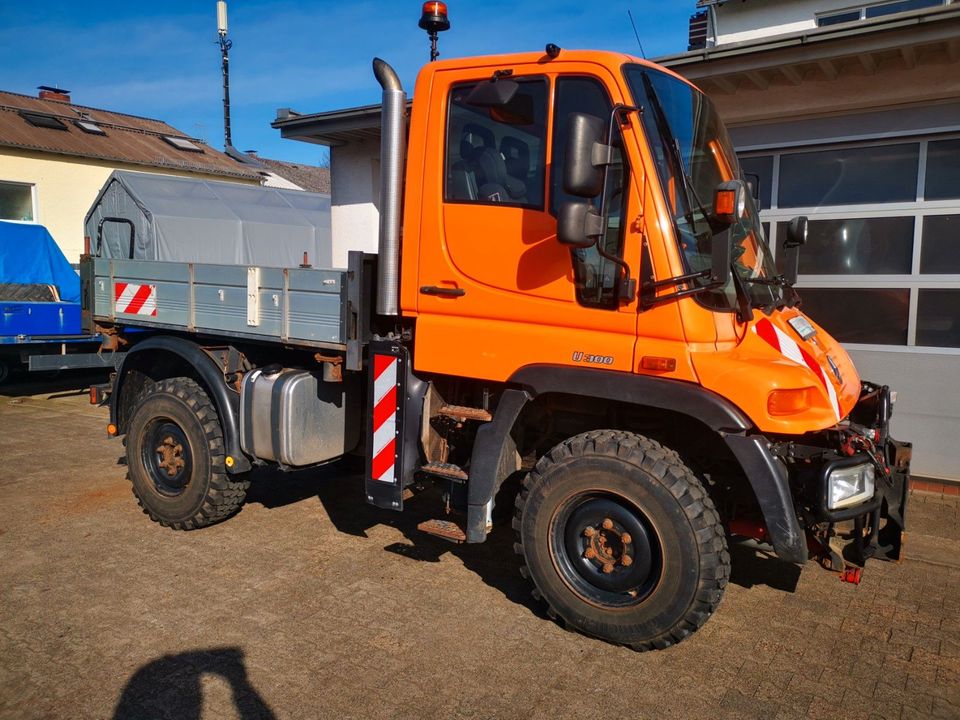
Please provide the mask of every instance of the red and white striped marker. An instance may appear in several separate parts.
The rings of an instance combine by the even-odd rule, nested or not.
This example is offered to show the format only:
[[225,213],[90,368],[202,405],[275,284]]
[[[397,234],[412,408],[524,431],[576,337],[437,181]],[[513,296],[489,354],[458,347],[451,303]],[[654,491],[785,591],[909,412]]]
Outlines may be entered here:
[[115,312],[137,315],[157,317],[157,310],[156,285],[148,284],[138,284],[118,282],[114,284]]
[[371,476],[373,480],[391,483],[396,483],[396,467],[395,469],[397,414],[398,410],[397,379],[398,357],[376,354],[374,358],[373,369],[374,374],[373,395],[373,430]]
[[774,325],[771,321],[762,317],[752,328],[755,333],[785,357],[799,365],[808,367],[820,381],[824,387],[838,423],[841,419],[837,393],[823,370],[813,357],[792,338]]

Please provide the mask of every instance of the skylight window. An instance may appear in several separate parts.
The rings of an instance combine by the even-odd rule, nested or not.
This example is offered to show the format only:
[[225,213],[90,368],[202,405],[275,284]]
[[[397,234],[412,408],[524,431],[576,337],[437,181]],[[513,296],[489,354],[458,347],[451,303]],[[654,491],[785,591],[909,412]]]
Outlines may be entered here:
[[184,138],[180,138],[168,136],[163,136],[163,140],[175,148],[186,151],[193,152],[204,153],[203,149],[189,140]]
[[23,111],[17,113],[28,123],[33,126],[66,131],[68,129],[66,125],[53,115]]
[[74,124],[84,132],[89,134],[105,136],[107,133],[95,123],[87,120],[75,120]]

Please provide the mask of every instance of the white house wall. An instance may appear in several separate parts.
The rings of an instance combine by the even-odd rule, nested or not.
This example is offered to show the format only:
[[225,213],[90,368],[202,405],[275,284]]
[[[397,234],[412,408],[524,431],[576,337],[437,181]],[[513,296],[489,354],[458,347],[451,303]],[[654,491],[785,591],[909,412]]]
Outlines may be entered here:
[[378,247],[379,219],[379,145],[375,143],[353,143],[348,145],[332,147],[330,152],[331,168],[331,223],[334,267],[347,267],[347,255],[350,250],[358,250],[376,254]]
[[858,6],[854,0],[749,0],[745,2],[727,2],[717,8],[716,21],[717,45],[747,41],[770,36],[816,29],[816,15]]

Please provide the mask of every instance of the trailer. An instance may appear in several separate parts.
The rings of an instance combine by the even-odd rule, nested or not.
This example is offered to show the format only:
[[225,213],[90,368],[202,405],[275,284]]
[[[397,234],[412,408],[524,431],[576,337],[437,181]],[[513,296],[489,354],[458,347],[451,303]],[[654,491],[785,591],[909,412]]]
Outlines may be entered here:
[[[108,387],[110,435],[125,436],[129,479],[138,502],[151,519],[175,530],[192,530],[223,520],[240,510],[253,468],[269,465],[292,469],[315,466],[352,453],[364,456],[366,499],[385,511],[401,511],[424,486],[440,485],[442,501],[420,530],[452,542],[483,543],[492,527],[497,492],[510,477],[520,480],[512,520],[521,572],[554,618],[581,632],[640,650],[666,648],[697,630],[718,607],[730,574],[729,538],[754,537],[784,562],[800,564],[812,558],[853,581],[868,558],[897,560],[902,550],[911,448],[888,434],[895,394],[886,386],[861,380],[843,348],[801,311],[793,282],[807,221],[799,217],[790,224],[784,275],[776,275],[754,201],[723,126],[708,98],[681,77],[639,58],[601,51],[569,51],[550,44],[543,52],[431,62],[420,71],[411,112],[398,77],[388,63],[375,58],[372,69],[383,90],[378,253],[351,252],[344,268],[262,262],[241,264],[139,259],[94,252],[81,259],[85,327],[127,354]],[[443,3],[425,4],[426,23],[442,22]]]
[[23,368],[46,371],[80,368],[107,368],[116,366],[122,355],[100,352],[101,340],[100,335],[84,333],[81,328],[80,295],[80,279],[45,228],[34,224],[0,221],[0,383],[5,382],[13,371]]

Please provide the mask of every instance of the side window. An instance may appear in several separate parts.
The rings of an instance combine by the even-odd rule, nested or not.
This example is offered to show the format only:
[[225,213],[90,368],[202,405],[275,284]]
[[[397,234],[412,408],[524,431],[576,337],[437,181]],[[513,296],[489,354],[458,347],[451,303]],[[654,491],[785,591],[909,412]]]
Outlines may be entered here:
[[[559,78],[556,84],[551,169],[551,190],[550,209],[554,215],[563,203],[575,199],[564,191],[562,178],[570,114],[576,112],[589,114],[609,121],[613,106],[601,82],[591,78]],[[602,256],[596,247],[571,250],[577,301],[584,306],[611,309],[618,308],[617,285],[620,269],[617,264]],[[622,141],[619,127],[615,126],[613,139],[609,142],[614,146],[613,163],[608,171],[604,197],[595,198],[594,203],[599,210],[602,202],[607,211],[606,232],[600,243],[606,255],[621,258],[623,250],[623,235],[621,223],[625,207],[628,174],[622,149]]]
[[445,170],[445,201],[457,203],[497,204],[544,209],[546,116],[547,112],[547,81],[543,78],[517,80],[519,88],[513,99],[505,106],[490,108],[472,106],[466,100],[477,83],[458,85],[451,90],[447,128]]

